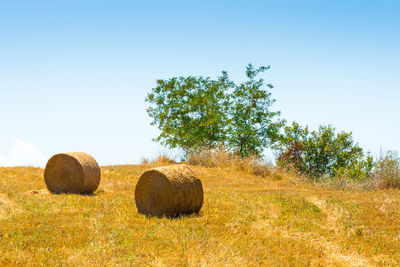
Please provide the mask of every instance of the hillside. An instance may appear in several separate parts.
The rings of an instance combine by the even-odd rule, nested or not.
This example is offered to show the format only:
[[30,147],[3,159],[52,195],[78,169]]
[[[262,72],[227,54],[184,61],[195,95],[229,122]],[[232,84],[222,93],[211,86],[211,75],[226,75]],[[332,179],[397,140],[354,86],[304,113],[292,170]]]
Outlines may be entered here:
[[174,219],[147,218],[139,214],[134,203],[134,187],[141,173],[152,165],[147,164],[131,166],[112,166],[102,167],[102,181],[94,196],[48,194],[43,179],[43,169],[19,167],[13,168],[0,168],[0,265],[40,265],[47,266],[70,265],[166,265],[262,265],[285,266],[353,266],[400,265],[400,191],[341,191],[300,182],[288,175],[276,175],[264,178],[254,176],[247,172],[231,168],[209,168],[193,166],[194,170],[202,181],[205,193],[205,201],[200,214]]

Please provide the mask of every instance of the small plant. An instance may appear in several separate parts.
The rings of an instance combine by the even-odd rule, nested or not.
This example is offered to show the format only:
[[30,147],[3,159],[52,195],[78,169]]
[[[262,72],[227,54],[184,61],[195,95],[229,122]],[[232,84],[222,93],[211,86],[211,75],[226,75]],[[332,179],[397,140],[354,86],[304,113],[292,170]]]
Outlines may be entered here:
[[379,159],[375,163],[375,168],[373,178],[374,176],[374,182],[377,188],[384,189],[396,188],[400,188],[400,158],[397,152],[393,151],[388,151],[385,153],[381,153]]

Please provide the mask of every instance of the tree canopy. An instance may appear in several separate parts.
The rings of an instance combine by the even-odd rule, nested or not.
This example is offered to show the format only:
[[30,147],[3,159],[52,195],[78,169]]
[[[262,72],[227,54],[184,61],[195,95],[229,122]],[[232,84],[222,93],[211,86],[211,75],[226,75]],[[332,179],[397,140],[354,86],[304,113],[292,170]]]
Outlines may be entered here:
[[269,67],[262,66],[256,69],[250,64],[246,68],[247,81],[237,84],[229,79],[228,73],[224,71],[215,79],[199,76],[175,77],[165,80],[158,80],[157,84],[147,96],[146,100],[150,105],[147,110],[149,116],[153,119],[152,124],[157,126],[161,132],[155,140],[171,148],[179,147],[187,152],[204,147],[213,148],[224,146],[243,157],[252,155],[261,156],[263,150],[278,141],[280,128],[284,125],[284,121],[279,119],[280,111],[271,111],[271,107],[275,100],[271,96],[272,85],[260,78],[256,79],[259,74],[269,69]]

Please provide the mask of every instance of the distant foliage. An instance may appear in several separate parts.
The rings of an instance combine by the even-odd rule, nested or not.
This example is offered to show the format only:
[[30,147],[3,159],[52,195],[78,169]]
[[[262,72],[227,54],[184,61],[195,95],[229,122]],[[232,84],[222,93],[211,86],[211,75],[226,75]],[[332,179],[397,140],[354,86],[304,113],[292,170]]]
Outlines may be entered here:
[[318,131],[309,131],[308,127],[302,127],[295,122],[290,126],[285,127],[283,136],[279,145],[280,151],[277,159],[277,163],[282,166],[290,166],[295,168],[302,173],[307,175],[315,180],[321,180],[329,178],[342,177],[353,180],[363,180],[367,178],[371,175],[373,167],[373,157],[364,154],[363,149],[354,143],[351,133],[341,132],[337,134],[332,126],[320,126]]
[[200,76],[174,77],[167,80],[157,80],[157,86],[147,95],[146,100],[150,105],[147,111],[152,120],[152,125],[156,125],[162,133],[155,139],[170,148],[178,147],[184,150],[187,154],[200,148],[209,148],[226,147],[242,157],[247,157],[251,155],[260,156],[264,149],[279,140],[279,132],[284,122],[278,119],[280,112],[271,112],[270,108],[274,101],[271,97],[270,89],[273,87],[262,79],[255,79],[258,74],[270,68],[262,66],[256,70],[250,63],[246,69],[247,81],[237,85],[229,79],[227,72],[223,71],[221,76],[214,80]]
[[389,151],[385,153],[381,153],[380,157],[375,163],[374,177],[374,181],[377,187],[381,189],[400,188],[400,158],[397,152],[393,151]]

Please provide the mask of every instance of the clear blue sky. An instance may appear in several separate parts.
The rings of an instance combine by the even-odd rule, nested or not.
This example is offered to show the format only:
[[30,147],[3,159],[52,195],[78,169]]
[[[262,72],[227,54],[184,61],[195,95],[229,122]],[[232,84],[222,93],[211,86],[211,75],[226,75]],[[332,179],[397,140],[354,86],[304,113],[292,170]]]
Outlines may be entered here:
[[256,65],[271,65],[271,70],[266,73],[265,79],[275,85],[273,96],[277,101],[274,108],[282,111],[282,117],[290,122],[294,120],[314,128],[321,124],[331,124],[340,130],[352,131],[355,139],[361,146],[375,154],[381,149],[400,150],[400,1],[375,0],[308,1],[61,1],[5,1],[0,4],[0,158],[15,157],[24,150],[17,144],[34,147],[46,158],[58,152],[84,151],[93,155],[100,164],[138,163],[141,157],[154,157],[165,149],[151,141],[159,132],[152,126],[146,112],[145,96],[155,84],[156,79],[182,75],[201,75],[214,77],[226,69],[235,81],[242,81],[245,65],[250,62]]

